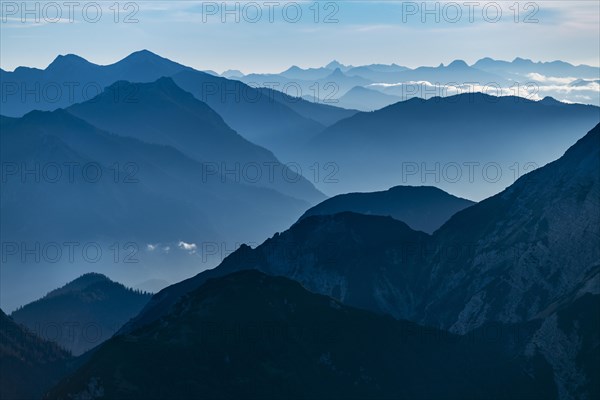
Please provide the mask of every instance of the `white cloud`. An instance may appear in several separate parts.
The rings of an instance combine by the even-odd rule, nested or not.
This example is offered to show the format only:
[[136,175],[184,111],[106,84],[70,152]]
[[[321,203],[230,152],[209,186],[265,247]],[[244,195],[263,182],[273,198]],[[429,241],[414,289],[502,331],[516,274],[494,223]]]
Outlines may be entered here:
[[537,73],[530,73],[526,75],[528,78],[536,81],[542,83],[554,83],[559,84],[566,85],[576,80],[578,78],[570,77],[555,77],[547,76]]
[[191,254],[193,254],[195,253],[197,249],[197,245],[194,243],[188,243],[181,241],[178,243],[178,247],[183,250],[187,251]]

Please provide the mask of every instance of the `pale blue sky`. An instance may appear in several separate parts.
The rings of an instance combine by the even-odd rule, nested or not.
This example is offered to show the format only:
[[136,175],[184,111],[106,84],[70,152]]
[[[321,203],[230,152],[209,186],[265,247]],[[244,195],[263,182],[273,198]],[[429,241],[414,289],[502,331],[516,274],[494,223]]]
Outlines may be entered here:
[[[63,1],[57,1],[61,14],[58,19],[58,7],[42,2],[38,11],[25,13],[20,2],[3,1],[1,7],[0,66],[9,71],[21,65],[45,68],[58,54],[76,53],[95,63],[106,64],[114,62],[134,51],[145,48],[171,59],[199,69],[211,69],[219,72],[230,68],[250,72],[278,72],[294,64],[305,67],[323,65],[334,59],[346,64],[393,63],[410,66],[447,64],[455,59],[463,59],[469,63],[486,56],[509,60],[520,57],[541,61],[563,60],[577,64],[600,65],[600,6],[598,1],[553,1],[519,2],[518,22],[515,22],[515,1],[479,2],[472,9],[474,21],[470,21],[470,9],[462,2],[427,2],[429,8],[439,7],[439,22],[435,21],[436,13],[427,14],[423,23],[421,2],[370,1],[306,2],[239,2],[239,23],[235,14],[222,15],[222,2],[172,1],[147,1],[143,2],[111,1],[100,2],[103,12],[97,23],[92,21],[96,14],[93,2],[79,1],[71,17]],[[126,23],[122,20],[131,12],[138,23]],[[119,22],[115,22],[115,3],[119,5]],[[493,22],[498,7],[503,14],[497,22]],[[293,23],[298,7],[303,11],[297,22]],[[257,16],[257,8],[263,13],[258,22],[252,22]],[[229,10],[236,8],[236,2],[227,2]],[[36,3],[30,2],[26,6],[32,11]],[[292,3],[284,15],[283,5]],[[83,15],[84,5],[87,10],[87,22]],[[457,16],[457,4],[463,16]]]

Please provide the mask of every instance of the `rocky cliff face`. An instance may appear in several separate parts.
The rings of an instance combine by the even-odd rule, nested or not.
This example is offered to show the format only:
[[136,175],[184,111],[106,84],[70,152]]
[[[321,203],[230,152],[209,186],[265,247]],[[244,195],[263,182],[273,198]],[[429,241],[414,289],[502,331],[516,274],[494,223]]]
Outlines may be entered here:
[[[550,304],[570,292],[589,277],[600,260],[600,130],[598,126],[567,151],[562,158],[523,177],[503,192],[455,215],[432,238],[437,248],[429,262],[430,278],[426,296],[419,312],[424,321],[459,333],[468,331],[488,321],[513,322],[525,321],[533,318]],[[454,258],[447,250],[452,248],[467,249]]]

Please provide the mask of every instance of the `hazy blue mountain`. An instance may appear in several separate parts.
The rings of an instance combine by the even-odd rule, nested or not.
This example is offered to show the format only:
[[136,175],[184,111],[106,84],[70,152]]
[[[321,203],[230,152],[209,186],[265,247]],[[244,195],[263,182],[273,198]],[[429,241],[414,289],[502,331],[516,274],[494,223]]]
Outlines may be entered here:
[[306,218],[315,215],[329,215],[348,211],[370,215],[390,216],[395,219],[404,222],[413,229],[431,234],[457,212],[474,204],[472,201],[454,196],[434,187],[422,186],[418,187],[406,186],[396,186],[386,191],[366,193],[354,193],[339,195],[326,200],[306,211],[300,219]]
[[190,158],[213,166],[215,172],[219,172],[219,177],[227,171],[233,171],[232,180],[245,184],[271,188],[287,195],[312,203],[325,198],[312,184],[279,162],[271,152],[248,141],[231,129],[213,109],[176,85],[171,78],[162,78],[152,83],[140,83],[118,82],[110,86],[100,95],[86,102],[71,106],[67,111],[106,131],[135,138],[145,142],[173,147]]
[[[63,110],[51,112],[32,112],[19,119],[1,118],[0,155],[4,166],[13,165],[15,172],[6,174],[0,187],[0,196],[2,203],[0,232],[4,243],[13,243],[16,247],[3,263],[1,286],[3,306],[11,310],[86,272],[96,271],[103,272],[130,286],[151,278],[176,281],[216,264],[241,242],[260,242],[274,231],[283,229],[295,221],[311,204],[270,189],[249,185],[225,173],[207,174],[206,165],[188,157],[174,148],[107,133]],[[101,247],[103,257],[99,263],[90,263],[82,259],[83,245],[89,242]],[[41,247],[56,242],[62,251],[56,262],[53,253],[40,262],[42,254]],[[62,246],[63,241],[78,243],[75,261],[69,261],[69,249]],[[23,260],[22,251],[35,247],[37,242],[41,248]],[[216,261],[206,257],[208,245],[219,249],[211,252]],[[135,263],[123,265],[133,251]],[[114,248],[116,242],[122,253],[116,254]],[[193,247],[186,251],[183,242]]]
[[[190,195],[193,191],[185,190],[183,185],[201,177],[200,166],[172,148],[149,144],[136,140],[109,134],[62,110],[51,112],[34,111],[19,119],[2,124],[1,146],[3,162],[40,168],[49,165],[63,166],[67,163],[74,163],[72,178],[60,167],[57,182],[38,176],[23,177],[21,171],[9,176],[2,188],[2,232],[4,237],[21,240],[28,239],[98,239],[105,236],[118,239],[125,237],[150,240],[152,236],[158,235],[155,240],[164,240],[177,232],[186,236],[190,233],[189,228],[169,221],[195,215],[196,229],[205,234],[214,231],[193,205],[185,206],[177,197]],[[98,166],[99,172],[93,171],[88,179],[82,168],[88,164]],[[161,194],[159,190],[171,189],[178,186],[180,191]],[[176,214],[167,215],[152,210],[170,210]],[[154,215],[153,219],[147,219],[148,214]],[[198,185],[197,189],[207,190]],[[125,167],[130,162],[131,168]]]
[[[248,74],[252,78],[262,81],[266,79],[276,79],[277,82],[296,83],[303,83],[303,85],[308,85],[310,81],[311,83],[331,81],[333,79],[340,84],[340,92],[345,92],[348,85],[345,81],[350,80],[363,83],[368,82],[395,82],[396,73],[409,70],[410,69],[396,64],[387,65],[383,64],[373,64],[354,67],[350,65],[346,65],[333,61],[323,67],[313,68],[302,68],[293,66],[278,74]],[[244,77],[245,81],[250,78]]]
[[84,366],[49,392],[49,399],[64,399],[96,392],[110,398],[180,399],[187,398],[336,398],[344,399],[419,398],[482,398],[492,394],[505,398],[553,398],[556,394],[547,377],[534,378],[520,366],[518,360],[504,357],[496,346],[480,338],[466,339],[404,321],[398,321],[345,306],[330,298],[310,293],[297,283],[282,277],[270,277],[257,271],[244,271],[209,281],[180,300],[163,319],[123,336],[115,336],[94,353]]
[[212,75],[216,76],[220,76],[220,74],[213,70],[202,70],[202,72]]
[[230,79],[244,76],[244,75],[241,71],[233,69],[230,69],[225,71],[220,75],[223,77]]
[[289,94],[311,100],[312,102],[326,104],[336,106],[337,99],[355,86],[366,86],[374,82],[358,75],[350,76],[339,68],[332,69],[322,68],[323,77],[312,79],[308,77],[302,79],[298,78],[293,78],[279,74],[249,74],[241,78],[242,81],[250,85],[255,86],[269,87],[277,90],[281,90]]
[[16,400],[41,398],[45,390],[57,383],[67,371],[67,364],[71,358],[69,353],[54,343],[42,339],[29,331],[24,327],[16,323],[0,309],[0,397],[4,400]]
[[588,131],[600,121],[600,107],[561,103],[547,99],[537,102],[512,96],[498,97],[475,93],[425,100],[416,98],[394,104],[374,112],[356,114],[329,127],[318,135],[304,150],[308,160],[334,161],[337,166],[337,184],[318,186],[328,194],[361,191],[371,191],[400,184],[417,185],[432,185],[462,197],[478,200],[497,193],[512,183],[520,176],[559,157],[579,136],[579,132]]
[[374,111],[403,100],[403,97],[383,93],[374,89],[356,86],[339,98],[335,105],[346,108],[355,109],[362,111]]
[[369,65],[361,66],[352,68],[345,70],[341,70],[350,76],[360,76],[366,79],[376,82],[382,82],[389,78],[389,73],[401,72],[409,69],[409,68],[395,64],[388,65],[382,64],[373,64]]
[[324,67],[330,70],[334,70],[338,68],[344,72],[354,67],[350,65],[345,65],[341,63],[336,60],[333,60]]
[[[19,67],[12,72],[2,72],[0,78],[4,95],[2,101],[2,114],[9,116],[21,116],[32,110],[52,110],[90,99],[101,93],[106,86],[121,80],[139,82],[147,82],[154,81],[164,76],[170,76],[180,71],[192,69],[159,56],[147,50],[142,50],[133,53],[118,62],[108,65],[96,65],[76,55],[60,55],[44,70],[35,68]],[[26,94],[31,91],[35,94]]]
[[357,110],[344,108],[338,102],[334,102],[331,105],[312,101],[310,96],[306,99],[295,97],[279,91],[267,88],[258,88],[259,91],[268,98],[272,98],[278,102],[287,106],[294,111],[302,116],[316,121],[325,126],[331,125],[345,118],[347,118],[357,113]]
[[328,76],[335,70],[339,70],[349,77],[357,76],[369,80],[378,81],[378,73],[398,72],[408,70],[409,68],[393,64],[389,65],[383,64],[373,64],[358,66],[344,65],[335,60],[323,67],[315,68],[308,68],[304,69],[296,66],[293,66],[279,74],[280,76],[291,79],[300,80],[320,80]]
[[279,74],[281,76],[293,80],[318,80],[326,77],[332,73],[332,69],[326,67],[314,68],[303,69],[297,66],[293,66],[288,69],[284,71]]
[[577,87],[581,86],[585,86],[591,83],[594,83],[600,85],[600,80],[592,80],[578,79],[568,84],[571,86]]
[[[226,123],[248,140],[272,150],[284,162],[297,162],[292,153],[291,149],[305,143],[325,128],[325,126],[313,119],[307,118],[295,111],[289,105],[278,102],[272,95],[239,81],[212,76],[196,71],[185,71],[172,77],[178,86],[191,93],[198,99],[206,103],[213,109],[222,116]],[[310,105],[305,99],[300,101],[308,104],[304,106],[318,108],[320,105]],[[339,116],[339,111],[333,110],[334,115]],[[326,114],[330,109],[320,111]],[[294,104],[294,108],[300,107]]]
[[529,59],[525,59],[517,57],[512,62],[493,59],[488,57],[478,60],[473,67],[498,74],[507,75],[526,75],[532,73],[536,73],[551,77],[575,77],[593,79],[597,78],[600,74],[600,68],[586,65],[573,65],[564,61],[538,62],[534,62]]
[[422,66],[414,69],[394,70],[387,72],[380,72],[370,81],[381,83],[415,82],[422,81],[444,85],[451,84],[457,84],[461,85],[470,82],[476,82],[482,85],[494,83],[502,85],[508,82],[507,79],[500,75],[480,69],[474,66],[470,66],[462,60],[456,60],[447,65],[441,64],[436,67]]
[[[301,88],[302,92],[300,96],[311,101],[320,102],[326,101],[333,105],[369,111],[397,102],[392,100],[375,108],[367,97],[364,102],[357,95],[350,104],[341,101],[341,97],[355,86],[363,86],[405,100],[415,97],[428,99],[437,96],[447,96],[476,91],[485,91],[490,94],[516,95],[533,99],[551,96],[566,102],[600,106],[597,83],[592,82],[600,76],[600,68],[583,65],[574,66],[563,61],[539,62],[518,58],[511,62],[485,58],[470,66],[462,60],[455,60],[448,65],[430,66],[421,66],[413,69],[397,65],[374,64],[353,67],[333,62],[324,67],[304,69],[293,67],[279,74],[250,74],[241,79],[250,84],[268,85],[276,82],[281,87]],[[567,78],[580,82],[574,86],[564,80]],[[326,74],[337,69],[338,73]],[[367,91],[361,94],[367,96]]]
[[50,292],[42,298],[26,305],[10,314],[13,320],[25,326],[31,331],[48,340],[55,342],[77,356],[107,340],[115,333],[131,318],[138,314],[150,298],[151,294],[132,290],[119,283],[113,282],[104,275],[89,273],[82,276],[60,288]]

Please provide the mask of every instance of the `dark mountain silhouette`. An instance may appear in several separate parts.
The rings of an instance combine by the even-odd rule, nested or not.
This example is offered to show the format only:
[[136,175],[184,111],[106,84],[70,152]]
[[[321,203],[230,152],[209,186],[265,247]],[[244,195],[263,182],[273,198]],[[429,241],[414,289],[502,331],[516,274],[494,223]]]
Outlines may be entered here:
[[330,298],[310,293],[296,282],[280,277],[270,277],[257,271],[244,271],[210,281],[181,299],[165,318],[126,335],[114,337],[102,346],[78,371],[49,392],[48,399],[63,399],[99,392],[109,398],[181,399],[186,398],[378,398],[479,398],[489,396],[525,398],[552,398],[554,394],[546,379],[533,379],[513,360],[503,357],[498,349],[482,340],[467,340],[432,329],[347,307]]
[[419,187],[403,186],[396,186],[386,191],[367,193],[354,193],[339,195],[324,201],[305,212],[300,219],[315,215],[325,215],[348,211],[371,215],[390,216],[409,225],[412,229],[422,231],[431,234],[457,212],[474,204],[469,200],[456,197],[434,187],[423,186]]
[[[255,268],[269,274],[285,276],[298,281],[309,290],[333,297],[347,304],[459,333],[475,332],[493,323],[506,329],[519,324],[533,324],[535,329],[524,336],[530,345],[521,352],[532,364],[537,357],[544,357],[553,367],[554,380],[561,393],[571,396],[596,390],[592,376],[599,366],[583,355],[581,348],[597,349],[597,326],[592,324],[590,330],[556,326],[552,319],[568,313],[591,313],[593,305],[579,311],[577,299],[599,294],[598,270],[600,226],[600,125],[598,125],[557,160],[526,175],[499,194],[458,212],[431,236],[411,230],[406,224],[391,218],[347,213],[303,218],[284,233],[277,234],[255,249],[244,246],[224,260],[219,267],[167,288],[155,295],[142,312],[122,329],[125,334],[165,316],[180,297],[212,278],[243,269]],[[558,354],[551,351],[554,341],[566,350]],[[570,310],[556,314],[558,309]]]
[[131,318],[138,314],[150,298],[151,294],[132,290],[118,283],[112,281],[104,275],[89,273],[82,276],[60,288],[49,293],[45,296],[14,311],[10,316],[16,321],[44,338],[55,342],[75,355],[79,355],[107,340],[124,324]]
[[[100,95],[86,102],[74,105],[68,108],[69,112],[99,128],[123,136],[128,136],[150,143],[170,146],[196,161],[210,163],[215,170],[224,173],[228,171],[239,171],[237,181],[249,185],[255,185],[272,188],[284,194],[312,203],[324,199],[323,195],[295,171],[291,171],[278,161],[271,152],[251,143],[233,131],[213,109],[176,85],[171,78],[162,78],[152,83],[140,83],[118,82],[109,87]],[[243,171],[248,171],[248,166],[252,166],[252,171],[247,173],[249,177],[244,176]]]
[[0,309],[0,396],[3,400],[32,399],[41,398],[45,390],[56,384],[68,370],[67,365],[71,358],[69,353],[54,343],[42,339],[30,332],[24,327],[16,323]]
[[600,122],[600,107],[542,101],[538,102],[516,97],[497,97],[474,93],[426,100],[415,98],[392,105],[371,113],[360,113],[334,124],[318,135],[304,150],[307,158],[335,162],[338,170],[336,185],[328,185],[329,192],[371,191],[378,187],[390,187],[399,183],[411,185],[432,185],[466,198],[478,200],[499,192],[520,176],[559,157],[578,137],[578,132],[587,131]]

